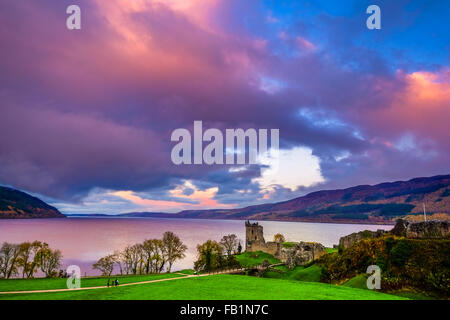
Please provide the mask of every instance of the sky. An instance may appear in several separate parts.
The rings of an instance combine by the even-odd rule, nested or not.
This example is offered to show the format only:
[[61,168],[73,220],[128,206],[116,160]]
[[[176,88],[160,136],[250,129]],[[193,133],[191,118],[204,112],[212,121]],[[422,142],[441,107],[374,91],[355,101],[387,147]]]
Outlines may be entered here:
[[[449,173],[450,153],[450,70],[449,66],[450,32],[450,1],[349,1],[135,0],[60,0],[1,0],[0,8],[0,184],[23,190],[39,197],[66,213],[100,213],[113,214],[135,211],[176,212],[187,209],[232,208],[291,199],[317,190],[340,188]],[[280,150],[276,162],[272,158],[250,165],[174,165],[170,157],[172,148],[171,133],[178,128],[192,129],[196,120],[202,121],[204,128],[279,129]],[[66,9],[71,3],[81,7],[81,30],[68,30]],[[381,30],[368,30],[366,8],[373,3],[381,8]]]

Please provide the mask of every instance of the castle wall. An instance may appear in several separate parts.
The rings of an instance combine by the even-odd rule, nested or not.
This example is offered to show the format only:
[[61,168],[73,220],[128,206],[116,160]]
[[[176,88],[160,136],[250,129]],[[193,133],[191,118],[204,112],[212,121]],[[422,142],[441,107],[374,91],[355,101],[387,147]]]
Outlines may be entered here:
[[247,249],[248,252],[258,251],[262,251],[270,254],[276,256],[279,254],[280,249],[281,245],[280,243],[272,242],[263,243],[257,242],[259,243],[252,243]]
[[367,230],[345,236],[340,238],[339,245],[342,249],[348,248],[357,242],[363,239],[378,238],[389,234],[402,237],[417,239],[444,238],[450,238],[450,222],[446,221],[434,221],[432,220],[424,222],[412,223],[405,220],[399,219],[393,229],[389,232],[381,230],[373,231]]
[[281,248],[278,258],[289,268],[294,268],[295,266],[302,265],[306,264],[312,261],[316,260],[326,253],[326,249],[322,244],[313,242],[300,242],[295,244],[289,248]]
[[365,230],[360,232],[350,234],[346,236],[341,237],[339,241],[339,246],[343,249],[345,249],[351,246],[355,243],[363,239],[367,239],[376,238],[380,237],[387,233],[387,232],[381,229],[380,229],[376,231]]

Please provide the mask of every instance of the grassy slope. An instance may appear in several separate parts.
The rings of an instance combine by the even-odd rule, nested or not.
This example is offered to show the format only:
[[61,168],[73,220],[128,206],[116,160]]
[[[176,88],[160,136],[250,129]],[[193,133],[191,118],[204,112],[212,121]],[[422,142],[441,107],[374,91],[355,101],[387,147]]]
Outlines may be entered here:
[[298,266],[292,270],[291,270],[284,266],[279,266],[275,267],[275,268],[284,272],[280,273],[273,271],[269,271],[264,274],[264,277],[269,278],[273,278],[291,280],[303,281],[310,282],[319,282],[321,274],[321,269],[318,265],[313,265],[306,268],[302,266]]
[[[423,293],[417,292],[411,289],[406,289],[398,291],[391,293],[393,294],[410,299],[419,300],[431,300],[436,298],[429,296]],[[350,279],[343,284],[344,287],[348,287],[361,289],[368,290],[367,287],[367,279],[368,275],[362,274],[363,275],[358,275]]]
[[162,299],[175,300],[179,299],[200,300],[213,300],[222,299],[226,300],[241,299],[286,299],[299,300],[306,299],[310,300],[319,299],[375,299],[379,300],[392,299],[404,299],[400,297],[367,290],[358,289],[321,283],[305,282],[272,279],[235,275],[215,275],[203,277],[197,277],[154,283],[129,286],[90,290],[86,290],[52,293],[0,295],[0,299],[89,299],[136,299],[143,300]]
[[[36,290],[59,289],[67,289],[66,280],[58,278],[54,279],[40,278],[35,279],[14,279],[0,280],[0,291],[21,291]],[[182,275],[173,273],[171,274],[161,274],[139,275],[117,276],[112,276],[111,280],[119,279],[119,283],[121,284],[144,281],[177,277],[183,277]],[[81,279],[81,287],[87,287],[106,286],[107,282],[107,278],[103,277],[89,277]]]
[[264,260],[268,260],[271,264],[277,264],[281,261],[273,257],[274,256],[269,254],[261,251],[256,251],[254,252],[246,252],[236,256],[236,258],[243,267],[252,267],[261,264]]
[[368,275],[358,275],[350,279],[343,284],[343,286],[354,288],[364,289],[368,290],[367,287],[367,279]]

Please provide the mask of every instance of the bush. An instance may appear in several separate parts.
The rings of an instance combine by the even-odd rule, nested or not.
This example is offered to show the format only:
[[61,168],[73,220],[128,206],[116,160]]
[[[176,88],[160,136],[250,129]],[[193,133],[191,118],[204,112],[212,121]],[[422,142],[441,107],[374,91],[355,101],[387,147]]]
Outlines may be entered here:
[[368,266],[374,264],[378,265],[382,271],[382,290],[397,290],[403,288],[415,288],[446,297],[450,297],[450,239],[410,239],[385,237],[383,238],[361,240],[351,247],[346,249],[339,253],[333,253],[322,256],[317,263],[323,268],[321,280],[325,282],[331,282],[340,283],[359,274],[365,274]]
[[392,265],[399,267],[404,266],[411,255],[411,250],[412,252],[410,245],[405,241],[400,241],[392,248],[391,255],[391,261]]

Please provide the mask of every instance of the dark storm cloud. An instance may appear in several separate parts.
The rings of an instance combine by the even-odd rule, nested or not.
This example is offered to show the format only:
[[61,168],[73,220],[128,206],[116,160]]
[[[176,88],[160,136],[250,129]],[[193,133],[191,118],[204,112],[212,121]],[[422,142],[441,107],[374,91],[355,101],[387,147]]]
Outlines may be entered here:
[[[250,167],[247,171],[230,172],[228,167],[206,166],[174,166],[170,160],[170,133],[178,127],[191,128],[194,120],[202,120],[205,128],[280,128],[281,148],[307,146],[321,159],[322,173],[327,180],[326,186],[339,186],[400,177],[444,173],[448,161],[448,134],[438,115],[448,103],[448,74],[445,66],[435,67],[431,77],[413,77],[414,68],[407,73],[396,70],[403,62],[396,61],[385,47],[368,45],[367,31],[359,25],[361,15],[336,17],[331,14],[319,14],[307,20],[290,19],[289,23],[268,21],[269,9],[263,5],[224,0],[214,5],[180,9],[155,1],[137,9],[120,1],[79,3],[86,15],[81,32],[69,32],[63,25],[66,2],[7,1],[0,4],[0,17],[3,25],[0,34],[4,49],[0,53],[0,182],[44,195],[71,200],[81,198],[94,188],[148,192],[156,198],[171,199],[165,193],[185,179],[193,180],[200,191],[218,185],[216,197],[223,203],[250,203],[259,199],[259,185],[252,180],[260,175],[260,167]],[[401,116],[406,111],[398,106],[405,104],[418,108],[428,102],[419,103],[411,96],[412,88],[425,92],[437,90],[432,104],[435,110],[421,120]],[[434,141],[424,153],[438,152],[433,158],[411,155],[410,151],[396,148],[396,142],[409,132],[415,133],[413,144],[422,145],[426,139]],[[285,199],[294,195],[290,189],[278,185],[272,200]],[[397,28],[414,24],[416,16],[411,20],[400,19]],[[284,11],[274,7],[272,14],[282,21]],[[395,25],[395,20],[389,12],[386,23]],[[384,33],[378,38],[386,42],[392,34]],[[436,119],[435,127],[427,132],[425,127]],[[335,160],[343,152],[349,152],[347,159]],[[192,195],[194,189],[187,188],[183,191],[186,196]],[[249,190],[244,196],[237,192]]]

